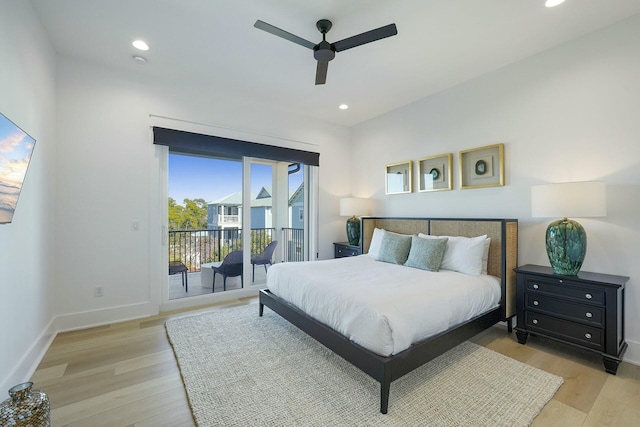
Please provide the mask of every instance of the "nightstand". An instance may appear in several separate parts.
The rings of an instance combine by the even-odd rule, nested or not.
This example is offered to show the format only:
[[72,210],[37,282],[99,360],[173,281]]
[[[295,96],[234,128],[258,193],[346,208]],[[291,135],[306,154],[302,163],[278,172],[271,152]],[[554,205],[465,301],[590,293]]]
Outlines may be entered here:
[[347,242],[338,242],[334,244],[334,258],[348,257],[360,255],[362,252],[360,246],[355,245],[351,245]]
[[624,290],[629,277],[594,273],[582,271],[576,276],[566,276],[554,274],[551,268],[534,265],[526,265],[515,269],[517,278],[516,297],[516,310],[517,320],[516,333],[519,344],[525,344],[529,334],[542,336],[601,354],[606,372],[615,375],[627,346],[624,337]]

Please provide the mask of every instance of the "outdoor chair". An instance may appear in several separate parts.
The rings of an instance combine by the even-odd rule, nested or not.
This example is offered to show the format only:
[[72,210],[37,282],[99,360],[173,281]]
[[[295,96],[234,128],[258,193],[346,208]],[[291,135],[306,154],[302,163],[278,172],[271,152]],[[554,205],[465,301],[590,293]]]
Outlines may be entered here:
[[169,275],[177,274],[181,274],[182,282],[182,286],[185,287],[185,292],[189,293],[188,292],[188,281],[187,277],[188,269],[181,261],[169,261]]
[[272,259],[273,253],[277,245],[278,241],[271,241],[260,254],[256,254],[251,256],[252,269],[253,269],[252,276],[252,282],[255,281],[255,265],[264,265],[265,271],[266,273],[267,269],[267,264],[272,265]]
[[223,275],[223,290],[226,291],[226,281],[227,277],[234,277],[241,276],[241,286],[244,287],[243,282],[243,254],[241,250],[230,252],[224,259],[221,265],[212,267],[213,273],[212,292],[214,292],[215,286],[215,281],[216,273]]

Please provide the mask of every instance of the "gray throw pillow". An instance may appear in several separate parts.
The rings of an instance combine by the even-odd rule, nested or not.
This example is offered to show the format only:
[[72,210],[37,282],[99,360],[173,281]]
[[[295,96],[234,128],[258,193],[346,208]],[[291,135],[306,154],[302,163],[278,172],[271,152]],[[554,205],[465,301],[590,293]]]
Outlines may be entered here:
[[407,259],[411,245],[412,240],[412,236],[393,233],[386,231],[382,237],[380,250],[375,260],[391,263],[400,264],[404,264]]
[[425,239],[414,235],[412,236],[411,247],[408,257],[404,265],[410,267],[437,272],[440,268],[447,245],[448,238],[436,239]]

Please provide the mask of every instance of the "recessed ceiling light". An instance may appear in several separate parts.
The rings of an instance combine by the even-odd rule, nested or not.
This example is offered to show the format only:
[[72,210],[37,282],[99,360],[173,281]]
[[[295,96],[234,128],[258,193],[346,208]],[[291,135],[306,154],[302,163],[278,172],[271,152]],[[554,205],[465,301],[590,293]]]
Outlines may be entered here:
[[549,8],[557,6],[565,1],[566,0],[546,0],[545,5],[545,6]]
[[132,42],[132,45],[136,48],[140,50],[146,51],[149,50],[149,47],[144,41],[140,40],[136,40]]
[[141,64],[143,64],[147,62],[146,58],[145,58],[141,56],[134,55],[132,58],[138,63]]
[[340,104],[338,108],[342,110],[345,110],[349,108],[350,107],[346,104]]

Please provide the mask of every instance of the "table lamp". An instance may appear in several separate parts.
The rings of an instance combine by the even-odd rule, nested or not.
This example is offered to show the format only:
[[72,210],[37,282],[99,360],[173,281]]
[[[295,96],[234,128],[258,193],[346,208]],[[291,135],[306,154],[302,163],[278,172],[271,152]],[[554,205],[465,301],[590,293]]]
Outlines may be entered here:
[[577,217],[581,218],[606,216],[606,188],[604,182],[572,182],[534,186],[531,193],[532,201],[532,217],[563,217],[550,223],[546,231],[546,248],[550,263],[554,273],[564,275],[577,275],[582,265],[586,253],[587,241],[585,229],[576,221],[567,217]]
[[362,198],[344,198],[340,200],[340,216],[350,216],[346,223],[346,228],[348,240],[350,245],[358,245],[360,240],[360,221],[359,216],[368,215],[369,211],[369,203],[368,199]]

